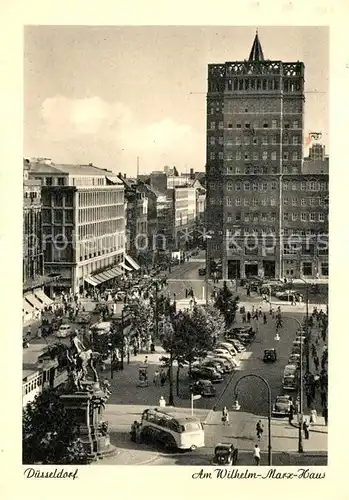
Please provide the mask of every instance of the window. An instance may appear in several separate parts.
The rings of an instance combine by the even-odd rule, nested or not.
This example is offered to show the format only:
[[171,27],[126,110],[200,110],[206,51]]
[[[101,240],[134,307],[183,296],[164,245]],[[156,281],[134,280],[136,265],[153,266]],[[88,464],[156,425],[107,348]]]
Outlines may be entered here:
[[241,128],[241,123],[239,122],[236,123],[236,128]]
[[236,153],[236,160],[241,160],[241,153],[242,152],[238,151]]
[[45,183],[47,186],[51,186],[53,185],[53,181],[52,177],[46,177],[45,179]]
[[283,154],[283,158],[284,160],[288,160],[289,156],[289,153],[288,152],[284,152]]
[[210,154],[210,160],[215,160],[215,154],[216,153],[212,152]]
[[264,121],[263,124],[263,128],[268,128],[268,122]]
[[288,181],[284,181],[283,184],[283,190],[286,190],[284,191],[288,190],[288,183],[289,185]]
[[253,152],[253,160],[256,160],[254,161],[258,160],[258,152]]
[[294,145],[298,145],[299,144],[299,140],[298,136],[293,136],[292,140],[292,144]]
[[244,191],[249,191],[250,189],[250,183],[247,181],[245,181],[244,184]]
[[227,189],[228,191],[232,191],[233,187],[233,185],[232,181],[228,181],[227,184]]
[[215,121],[211,121],[210,124],[210,128],[211,130],[215,130]]
[[288,221],[289,220],[289,216],[288,213],[284,213],[283,215],[283,219],[284,221]]
[[292,198],[292,206],[297,206],[297,198]]
[[250,170],[250,167],[245,167],[245,174],[249,174],[252,173],[252,167]]
[[263,206],[267,206],[267,200],[266,199],[262,199],[261,201],[261,205]]
[[306,206],[307,204],[307,200],[303,198],[302,200],[301,198],[301,206]]
[[219,121],[218,125],[218,129],[220,130],[224,129],[224,122],[223,121]]
[[298,217],[298,214],[296,213],[292,213],[292,221],[296,221]]
[[298,153],[294,151],[292,154],[292,160],[294,161],[298,159]]
[[232,198],[230,197],[226,197],[226,205],[228,206],[232,206]]
[[245,198],[244,199],[244,206],[249,206],[249,199]]
[[319,184],[319,188],[321,191],[325,191],[326,189],[326,183],[324,182],[320,182]]
[[316,191],[317,189],[317,183],[314,181],[310,181],[308,184],[308,189],[311,191]]
[[323,213],[319,213],[319,220],[320,222],[324,222],[325,220],[325,214]]
[[224,140],[223,136],[219,136],[218,138],[218,142],[221,146],[222,145],[224,144]]
[[312,212],[310,214],[310,222],[315,222],[316,218],[316,213]]
[[297,174],[298,172],[298,167],[292,167],[292,172],[293,174]]
[[253,142],[252,140],[253,144],[253,145],[257,145],[258,143],[258,139],[257,138],[253,138]]
[[232,122],[228,122],[227,125],[230,130],[231,128],[232,130],[233,126]]
[[272,166],[272,172],[273,174],[277,174],[278,170],[278,167],[276,166]]
[[271,144],[276,145],[277,143],[277,137],[276,136],[272,136],[271,140]]
[[226,155],[226,160],[231,161],[233,158],[233,153],[231,152],[227,152]]
[[301,213],[301,221],[305,222],[306,220],[307,222],[307,213]]
[[241,220],[241,214],[240,212],[236,212],[235,217],[236,222],[240,222]]
[[247,136],[245,136],[244,139],[244,145],[250,145],[250,138]]
[[267,191],[268,187],[267,183],[263,183],[262,186],[262,190]]
[[284,139],[284,145],[288,145],[289,144],[289,140],[288,136],[285,136]]
[[236,206],[240,206],[241,204],[241,199],[240,198],[236,198],[235,200],[235,204]]
[[267,136],[263,136],[262,140],[262,144],[264,145],[268,145],[268,140]]
[[57,182],[57,183],[59,186],[63,186],[64,185],[64,181],[65,181],[64,177],[58,177]]
[[236,167],[235,169],[235,173],[238,174],[242,173],[241,172],[241,171],[240,167]]
[[271,184],[271,188],[272,190],[276,190],[276,181],[272,181]]
[[262,154],[262,158],[263,160],[267,160],[268,158],[268,153],[265,151],[263,151]]
[[266,213],[262,213],[262,214],[261,218],[263,222],[266,222],[267,220],[267,214]]
[[232,138],[227,138],[226,145],[228,146],[232,146],[233,144]]
[[218,159],[223,160],[224,156],[223,152],[219,152],[218,155]]
[[245,153],[244,155],[244,159],[247,160],[249,160],[249,153]]
[[228,165],[227,168],[226,173],[229,174],[233,173],[233,167],[232,165]]
[[272,198],[271,197],[270,202],[271,206],[276,206],[276,199]]
[[252,202],[253,206],[257,206],[258,204],[258,199],[254,198],[253,198]]
[[253,167],[253,171],[254,175],[258,175],[259,173],[259,168],[260,167],[257,166]]
[[302,181],[301,184],[301,190],[304,191],[306,190],[306,182]]
[[316,198],[310,198],[309,200],[310,206],[315,206],[316,202]]
[[276,152],[275,151],[271,153],[271,160],[276,160]]
[[277,120],[273,119],[272,122],[272,128],[277,128]]
[[290,128],[290,124],[287,122],[286,121],[284,125],[285,129],[286,129]]
[[297,190],[297,182],[292,182],[292,190],[295,191]]
[[298,129],[299,127],[299,122],[298,120],[294,120],[293,123],[293,129]]
[[250,123],[248,122],[245,123],[245,128],[250,128]]
[[258,189],[258,183],[254,181],[252,184],[252,189],[253,191],[257,191]]
[[241,145],[241,138],[240,137],[236,137],[236,145]]
[[283,205],[288,205],[288,198],[284,198],[283,201]]
[[215,137],[213,136],[211,136],[209,141],[210,143],[210,145],[214,146],[215,144]]
[[244,216],[244,220],[245,222],[249,222],[250,220],[250,216],[247,212]]
[[241,189],[241,184],[240,182],[236,182],[235,186],[235,190],[238,191],[242,190]]

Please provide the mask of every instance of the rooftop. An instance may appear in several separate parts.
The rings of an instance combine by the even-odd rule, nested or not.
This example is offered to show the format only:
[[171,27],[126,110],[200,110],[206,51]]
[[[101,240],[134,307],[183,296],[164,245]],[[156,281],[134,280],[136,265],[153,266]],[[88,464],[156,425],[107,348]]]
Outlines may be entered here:
[[102,169],[92,165],[85,165],[63,164],[51,164],[36,162],[30,163],[30,172],[44,174],[54,174],[58,175],[65,174],[77,176],[81,176],[85,175],[90,176],[114,176],[114,173],[111,171],[106,169]]
[[250,54],[249,59],[249,61],[264,61],[264,57],[263,52],[260,41],[259,40],[258,34],[258,30],[257,30]]

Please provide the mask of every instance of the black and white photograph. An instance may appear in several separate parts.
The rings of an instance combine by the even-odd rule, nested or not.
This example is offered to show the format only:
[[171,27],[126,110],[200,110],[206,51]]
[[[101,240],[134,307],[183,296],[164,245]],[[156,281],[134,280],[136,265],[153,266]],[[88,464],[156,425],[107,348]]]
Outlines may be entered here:
[[328,384],[329,304],[329,165],[331,155],[329,125],[329,60],[330,32],[327,26],[232,26],[129,26],[25,25],[23,32],[23,168],[22,393],[22,463],[33,476],[41,465],[76,466],[151,465],[194,466],[199,479],[205,465],[218,467],[222,475],[248,469],[253,476],[258,466],[309,468],[328,465],[329,403]]

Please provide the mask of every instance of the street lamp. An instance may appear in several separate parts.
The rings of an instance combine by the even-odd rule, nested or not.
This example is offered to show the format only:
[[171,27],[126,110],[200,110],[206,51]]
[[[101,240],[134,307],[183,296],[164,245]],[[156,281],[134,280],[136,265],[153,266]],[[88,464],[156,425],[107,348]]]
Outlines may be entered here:
[[242,380],[246,378],[256,378],[260,380],[264,383],[267,388],[268,394],[268,465],[271,466],[272,464],[272,446],[271,441],[272,443],[271,432],[271,415],[272,411],[271,394],[271,389],[269,384],[265,378],[259,375],[255,374],[248,374],[239,378],[235,384],[234,389],[235,398],[235,402],[233,406],[233,410],[238,411],[240,408],[237,397],[237,387]]
[[[303,439],[302,435],[303,413],[303,343],[301,338],[300,347],[300,378],[299,397],[300,401],[299,408],[299,416],[298,437],[298,452],[303,454]],[[302,332],[302,325],[298,319],[292,316],[284,316],[285,318],[295,320],[299,326],[299,327]]]

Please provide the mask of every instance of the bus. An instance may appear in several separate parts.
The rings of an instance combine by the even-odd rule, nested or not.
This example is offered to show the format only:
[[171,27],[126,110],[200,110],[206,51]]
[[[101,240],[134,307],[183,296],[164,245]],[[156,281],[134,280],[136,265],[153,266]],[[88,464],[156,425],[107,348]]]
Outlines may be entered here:
[[160,443],[169,449],[192,450],[205,446],[204,437],[204,428],[199,418],[179,416],[165,409],[160,410],[156,408],[154,409],[147,409],[143,412],[139,431],[139,435],[142,440],[155,441]]
[[297,389],[298,381],[298,370],[296,365],[286,365],[284,370],[283,377],[283,389],[286,390],[295,390]]

